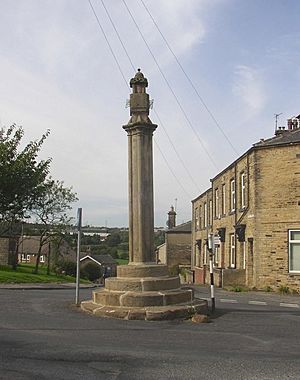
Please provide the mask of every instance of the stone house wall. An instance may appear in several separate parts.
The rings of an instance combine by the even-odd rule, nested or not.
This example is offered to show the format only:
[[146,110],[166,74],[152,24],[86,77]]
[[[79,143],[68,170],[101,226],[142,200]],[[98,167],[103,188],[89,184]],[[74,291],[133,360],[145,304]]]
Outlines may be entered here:
[[[223,268],[222,283],[224,287],[233,284],[263,289],[267,287],[277,288],[282,285],[300,292],[300,274],[289,274],[288,249],[288,229],[300,230],[300,145],[289,145],[251,149],[242,156],[235,162],[211,180],[211,188],[192,201],[193,216],[192,221],[192,268],[194,272],[195,282],[207,283],[209,279],[208,256],[205,252],[205,243],[209,233],[217,234],[220,229],[225,229],[225,238],[218,249],[214,265],[219,274]],[[205,224],[203,220],[205,204],[212,199],[213,209],[213,219]],[[231,206],[231,180],[235,180],[234,188],[236,199],[234,212]],[[244,226],[245,238],[240,241],[237,226]],[[235,248],[235,260],[231,259],[232,242]],[[223,184],[225,188],[225,208],[222,194]],[[219,204],[216,209],[216,192],[217,188]],[[241,190],[244,185],[244,195]],[[243,185],[241,178],[244,174]],[[202,215],[198,216],[201,209]],[[241,275],[236,275],[238,270]]]

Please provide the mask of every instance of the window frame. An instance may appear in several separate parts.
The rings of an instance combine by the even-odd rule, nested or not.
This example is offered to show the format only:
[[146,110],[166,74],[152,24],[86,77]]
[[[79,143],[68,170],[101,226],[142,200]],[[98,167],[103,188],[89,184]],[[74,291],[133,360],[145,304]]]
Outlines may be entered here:
[[213,202],[211,198],[209,201],[208,217],[208,225],[212,225],[213,213]]
[[219,189],[217,188],[216,187],[215,192],[215,218],[220,218],[220,214],[219,201]]
[[231,179],[230,182],[230,208],[231,212],[234,212],[236,209],[236,200],[235,183],[235,179]]
[[240,176],[241,195],[241,207],[242,209],[246,207],[246,185],[245,181],[246,175],[245,177],[245,172],[242,172]]
[[293,232],[295,232],[300,233],[300,229],[292,229],[288,230],[288,265],[289,273],[294,274],[300,274],[300,267],[299,270],[292,270],[291,267],[291,249],[292,245],[296,244],[300,244],[300,239],[291,239],[291,236]]
[[222,186],[222,214],[225,215],[226,215],[226,186],[224,183]]
[[208,224],[207,215],[207,202],[205,202],[204,205],[204,228],[207,228]]
[[230,235],[230,254],[229,256],[230,262],[229,264],[230,268],[236,268],[236,255],[235,238],[235,234],[233,233],[231,234]]
[[198,231],[199,229],[199,218],[198,211],[198,207],[195,207],[194,216],[195,214],[195,231]]

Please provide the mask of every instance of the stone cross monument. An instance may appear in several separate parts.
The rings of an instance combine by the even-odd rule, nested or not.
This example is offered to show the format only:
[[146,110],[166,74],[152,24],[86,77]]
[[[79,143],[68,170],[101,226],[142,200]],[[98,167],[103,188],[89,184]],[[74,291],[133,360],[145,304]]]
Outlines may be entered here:
[[131,117],[127,125],[123,126],[128,135],[128,165],[129,187],[129,264],[155,263],[154,244],[154,226],[153,203],[153,166],[152,137],[157,125],[153,124],[149,118],[149,109],[150,105],[149,96],[146,92],[148,81],[139,69],[135,76],[130,81],[130,86],[132,89],[130,96],[130,113]]
[[145,92],[148,85],[147,80],[139,69],[134,78],[129,81],[132,92],[130,96],[130,113],[131,117],[127,125],[123,126],[128,136],[129,199],[129,264],[117,266],[117,277],[106,278],[105,287],[99,290],[93,291],[93,299],[89,301],[83,301],[81,305],[82,309],[101,317],[110,317],[128,319],[158,320],[180,318],[187,318],[192,315],[207,310],[207,302],[203,300],[195,300],[192,289],[186,288],[181,288],[179,276],[169,275],[167,266],[155,263],[154,240],[153,183],[153,166],[152,137],[157,125],[153,124],[149,118],[149,110],[150,106],[149,95]]

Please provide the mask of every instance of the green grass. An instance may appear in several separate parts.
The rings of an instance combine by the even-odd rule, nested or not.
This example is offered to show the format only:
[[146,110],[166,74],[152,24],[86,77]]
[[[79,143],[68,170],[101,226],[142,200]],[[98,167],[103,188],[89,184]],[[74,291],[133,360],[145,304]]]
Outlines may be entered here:
[[[47,276],[47,268],[42,266],[39,269],[39,273],[37,274],[32,273],[34,269],[34,265],[24,264],[19,264],[16,271],[7,266],[0,266],[0,283],[58,283],[75,282],[75,278],[71,276],[65,275],[56,275],[54,272]],[[89,281],[81,280],[81,282],[89,283]]]

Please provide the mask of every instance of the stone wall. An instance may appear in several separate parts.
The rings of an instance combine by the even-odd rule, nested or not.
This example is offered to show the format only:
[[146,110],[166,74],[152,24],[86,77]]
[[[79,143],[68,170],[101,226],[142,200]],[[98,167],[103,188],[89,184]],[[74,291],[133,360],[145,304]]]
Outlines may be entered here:
[[178,265],[184,265],[191,266],[191,234],[182,232],[180,233],[175,233],[167,232],[165,240],[166,242],[166,250],[167,260],[166,264],[167,264],[169,268]]
[[0,237],[0,265],[8,265],[9,255],[9,239],[7,238]]
[[[192,238],[192,269],[204,268],[209,258],[205,253],[205,243],[209,233],[217,234],[219,228],[225,228],[225,241],[221,242],[218,253],[218,259],[215,258],[215,267],[225,269],[225,282],[234,276],[233,271],[245,271],[243,280],[237,273],[238,282],[234,280],[234,284],[263,289],[270,287],[275,290],[282,286],[300,292],[300,274],[289,273],[288,233],[290,229],[300,230],[300,144],[285,146],[267,147],[251,150],[215,177],[212,181],[212,187],[193,201]],[[204,210],[204,205],[209,203],[212,199],[213,217],[208,221],[207,225],[203,222],[204,214],[199,217],[196,210]],[[235,185],[236,205],[235,210],[231,210],[230,193],[230,183],[231,179],[235,179]],[[222,191],[219,191],[219,215],[216,215],[216,206],[215,189],[222,189],[225,185],[225,206],[223,210],[223,202]],[[245,225],[245,240],[240,242],[234,227],[238,225]],[[245,172],[245,204],[242,208],[242,199],[241,176]],[[234,233],[235,261],[234,266],[231,259],[231,237]],[[202,276],[195,274],[195,280]]]
[[288,230],[293,229],[300,230],[300,159],[299,155],[300,151],[300,146],[292,145],[288,146],[258,150],[257,155],[256,186],[255,193],[257,206],[256,215],[256,229],[255,233],[256,239],[254,248],[255,252],[254,257],[254,281],[256,286],[260,288],[270,287],[275,289],[281,286],[288,287],[300,292],[300,274],[295,274],[289,273]]

